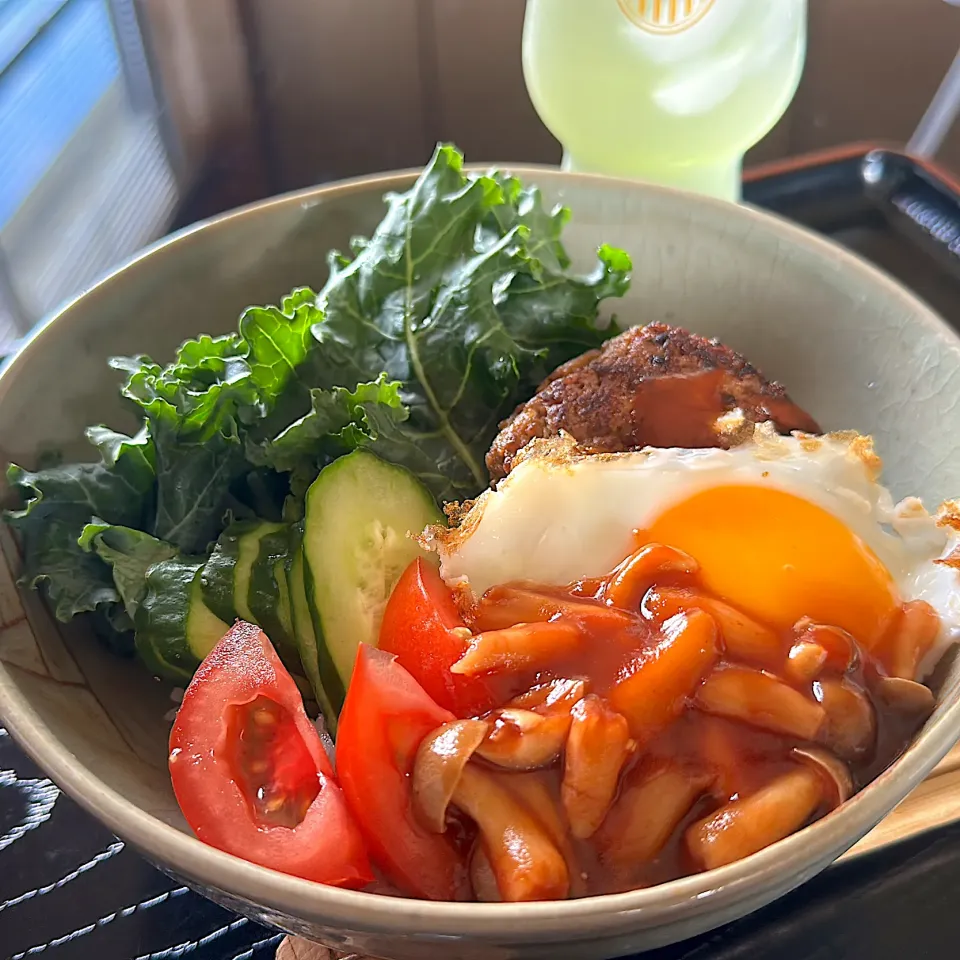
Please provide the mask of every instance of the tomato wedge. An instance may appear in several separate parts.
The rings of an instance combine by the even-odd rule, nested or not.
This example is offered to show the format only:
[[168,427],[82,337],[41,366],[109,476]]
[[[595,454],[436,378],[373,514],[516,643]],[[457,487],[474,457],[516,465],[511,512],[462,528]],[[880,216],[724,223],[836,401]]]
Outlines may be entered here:
[[361,643],[338,726],[337,768],[344,795],[363,832],[375,863],[404,894],[435,900],[464,900],[470,895],[466,869],[459,852],[447,836],[430,833],[417,821],[412,806],[410,774],[419,744],[427,734],[455,717],[435,703],[394,656]]
[[437,704],[462,718],[479,715],[493,708],[499,701],[490,680],[484,677],[456,676],[449,669],[467,650],[466,629],[452,594],[443,582],[435,567],[419,558],[409,565],[396,584],[384,611],[379,638],[379,648],[396,656],[399,662]]
[[350,813],[316,729],[305,714],[298,689],[261,628],[241,621],[228,632],[202,663],[186,691],[171,734],[169,767],[175,794],[187,822],[202,841],[229,853],[280,872],[331,885],[359,888],[374,880],[361,833]]

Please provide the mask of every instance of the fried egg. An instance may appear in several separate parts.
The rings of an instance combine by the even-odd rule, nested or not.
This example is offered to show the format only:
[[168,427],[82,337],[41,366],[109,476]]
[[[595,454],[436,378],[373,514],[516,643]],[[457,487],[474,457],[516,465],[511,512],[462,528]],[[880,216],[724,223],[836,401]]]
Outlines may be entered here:
[[457,526],[433,534],[444,580],[478,596],[493,585],[522,581],[556,586],[605,575],[642,542],[661,542],[685,551],[700,563],[700,582],[713,593],[776,628],[787,631],[801,616],[843,627],[869,649],[879,642],[901,602],[927,600],[941,618],[941,636],[922,666],[927,673],[946,647],[960,636],[960,572],[948,562],[959,555],[956,505],[947,504],[932,517],[915,497],[896,504],[879,479],[881,466],[870,439],[853,433],[781,437],[762,424],[747,441],[731,449],[653,449],[617,454],[583,454],[569,438],[532,443],[508,477],[464,509]]

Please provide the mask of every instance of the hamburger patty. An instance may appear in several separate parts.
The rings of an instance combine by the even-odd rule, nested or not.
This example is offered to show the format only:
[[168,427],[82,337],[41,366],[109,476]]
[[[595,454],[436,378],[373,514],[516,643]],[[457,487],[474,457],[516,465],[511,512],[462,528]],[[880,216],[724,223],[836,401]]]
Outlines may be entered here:
[[650,446],[694,448],[730,446],[736,435],[721,429],[716,421],[725,414],[738,410],[747,423],[772,421],[781,434],[796,430],[819,434],[818,424],[789,398],[781,385],[768,381],[743,356],[718,342],[666,324],[657,323],[630,329],[607,342],[602,348],[583,354],[554,371],[533,396],[504,421],[485,459],[493,483],[510,472],[517,454],[533,439],[558,435],[562,430],[592,452],[617,452]]

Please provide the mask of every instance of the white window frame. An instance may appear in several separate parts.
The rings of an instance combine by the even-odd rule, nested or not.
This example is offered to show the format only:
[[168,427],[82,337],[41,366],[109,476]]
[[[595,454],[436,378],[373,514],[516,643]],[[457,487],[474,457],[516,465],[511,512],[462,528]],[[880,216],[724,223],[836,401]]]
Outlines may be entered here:
[[165,128],[138,20],[135,0],[108,0],[121,62],[121,78],[111,85],[51,166],[0,232],[0,354],[10,351],[12,342],[63,301],[77,294],[118,262],[167,231],[184,192],[184,171],[174,130]]

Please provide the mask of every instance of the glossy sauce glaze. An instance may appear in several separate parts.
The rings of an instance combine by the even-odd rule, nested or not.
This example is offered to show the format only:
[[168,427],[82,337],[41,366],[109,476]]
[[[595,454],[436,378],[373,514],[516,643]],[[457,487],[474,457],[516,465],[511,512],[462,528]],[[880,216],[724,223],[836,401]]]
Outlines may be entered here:
[[510,797],[518,817],[532,815],[566,865],[566,877],[557,865],[532,874],[520,864],[526,854],[498,846],[495,834],[463,813],[482,810],[461,783],[448,812],[450,826],[471,866],[475,894],[482,899],[535,899],[600,894],[653,885],[741,858],[823,816],[888,766],[903,751],[932,708],[932,695],[911,676],[895,679],[898,663],[914,670],[937,632],[936,613],[916,601],[899,608],[882,643],[870,652],[842,629],[802,620],[787,632],[777,632],[702,590],[695,560],[667,546],[646,543],[607,577],[558,588],[524,583],[494,587],[463,611],[471,636],[466,654],[452,670],[484,678],[500,708],[478,718],[477,743],[462,757],[470,781],[485,789],[488,807]]
[[[631,399],[633,447],[640,448],[645,446],[662,447],[705,448],[726,445],[717,428],[718,419],[737,405],[728,392],[730,373],[721,367],[701,371],[640,380]],[[787,397],[770,394],[756,397],[756,408],[751,419],[773,421],[781,432],[797,431],[819,433],[819,426]]]

